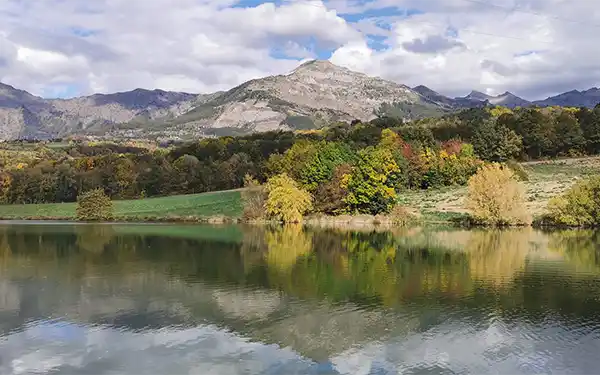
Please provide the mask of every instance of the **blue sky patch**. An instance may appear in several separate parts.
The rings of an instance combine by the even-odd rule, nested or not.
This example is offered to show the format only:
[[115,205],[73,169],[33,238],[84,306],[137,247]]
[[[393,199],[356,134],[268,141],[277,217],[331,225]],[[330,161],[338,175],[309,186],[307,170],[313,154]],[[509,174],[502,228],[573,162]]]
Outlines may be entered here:
[[43,91],[41,96],[45,98],[71,98],[77,96],[82,92],[81,88],[78,84],[62,83],[54,83],[56,84],[51,84],[44,87]]
[[259,0],[240,0],[234,5],[230,7],[235,8],[247,8],[259,6],[259,5],[267,3],[273,3],[277,6],[281,5],[286,2],[282,0],[267,1]]
[[98,31],[90,29],[83,28],[77,27],[72,27],[68,30],[73,34],[80,37],[87,37],[95,35],[99,32]]

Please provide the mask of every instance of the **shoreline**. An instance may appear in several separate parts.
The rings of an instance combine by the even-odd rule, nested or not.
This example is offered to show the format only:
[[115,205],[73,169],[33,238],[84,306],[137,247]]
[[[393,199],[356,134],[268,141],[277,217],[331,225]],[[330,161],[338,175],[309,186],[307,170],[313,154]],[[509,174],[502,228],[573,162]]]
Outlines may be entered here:
[[[306,217],[299,225],[311,228],[330,229],[355,229],[359,230],[370,229],[392,229],[434,225],[457,227],[455,228],[505,229],[529,227],[542,230],[571,229],[599,229],[591,227],[573,227],[546,223],[542,220],[534,220],[530,225],[484,225],[471,222],[468,214],[455,214],[445,219],[440,219],[445,216],[446,212],[427,212],[426,214],[412,217],[405,224],[397,224],[390,218],[385,216],[361,215],[348,215],[332,216],[318,215]],[[190,224],[223,225],[233,224],[240,225],[257,225],[266,226],[273,225],[277,226],[286,224],[271,220],[260,220],[246,221],[241,218],[224,216],[204,217],[189,216],[141,217],[115,216],[111,221],[80,221],[73,217],[55,216],[27,216],[25,217],[0,217],[0,224],[8,224],[19,222],[23,224],[34,222],[42,224],[90,224],[105,225],[110,224],[114,225],[123,224]]]

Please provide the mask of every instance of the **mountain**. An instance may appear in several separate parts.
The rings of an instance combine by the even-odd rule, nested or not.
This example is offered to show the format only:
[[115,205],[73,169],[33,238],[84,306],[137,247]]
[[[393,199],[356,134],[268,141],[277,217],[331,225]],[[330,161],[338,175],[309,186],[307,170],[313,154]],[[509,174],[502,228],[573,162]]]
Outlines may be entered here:
[[[508,92],[495,97],[474,91],[465,97],[449,98],[425,86],[409,87],[401,84],[356,72],[335,65],[328,61],[314,60],[304,63],[289,73],[251,80],[227,91],[203,95],[169,91],[137,89],[132,91],[109,94],[97,94],[69,99],[44,99],[0,82],[0,139],[33,138],[40,139],[72,135],[94,135],[114,137],[146,137],[187,138],[209,136],[245,134],[258,131],[315,129],[335,121],[369,120],[382,115],[398,117],[408,120],[441,115],[455,110],[492,105],[501,105],[509,107],[526,106],[533,104]],[[533,103],[542,106],[553,105],[586,106],[592,107],[600,101],[600,90],[595,88],[585,91],[573,91]]]
[[118,127],[112,130],[112,134],[123,136],[135,136],[144,132],[155,136],[212,135],[241,134],[256,131],[264,131],[278,129],[313,129],[335,121],[370,120],[376,117],[375,113],[393,115],[407,119],[440,114],[446,110],[443,106],[429,101],[407,86],[373,77],[334,65],[328,61],[314,60],[303,64],[288,74],[272,76],[249,81],[200,104],[181,116],[165,122],[146,124],[144,130],[127,125]]
[[538,101],[534,101],[533,104],[544,107],[549,106],[585,107],[593,108],[600,103],[600,89],[596,88],[591,88],[591,89],[583,91],[574,90]]
[[488,104],[483,100],[475,99],[467,97],[463,98],[451,98],[443,95],[425,86],[421,85],[419,86],[413,87],[413,90],[417,92],[429,101],[433,103],[448,109],[452,110],[468,108],[480,107],[484,106]]
[[521,98],[509,92],[506,92],[500,95],[496,96],[492,96],[476,91],[472,91],[470,94],[463,98],[455,98],[461,100],[469,100],[489,103],[491,105],[498,106],[502,106],[510,108],[531,106],[531,102]]
[[183,93],[138,89],[128,92],[109,94],[96,94],[89,96],[70,99],[45,99],[37,97],[8,85],[0,84],[0,139],[29,138],[46,138],[77,133],[84,133],[94,129],[101,128],[107,124],[125,123],[140,118],[153,120],[170,118],[179,116],[203,101],[206,96]]
[[64,100],[46,100],[8,86],[0,92],[0,138],[35,137],[43,138],[73,134],[107,134],[117,137],[194,137],[210,135],[238,134],[279,129],[312,129],[334,121],[370,120],[376,117],[375,113],[390,114],[408,119],[441,114],[448,109],[442,105],[429,100],[407,86],[362,74],[335,65],[327,61],[312,60],[303,64],[288,74],[267,77],[246,82],[225,92],[203,95],[139,89],[115,94],[100,94]]

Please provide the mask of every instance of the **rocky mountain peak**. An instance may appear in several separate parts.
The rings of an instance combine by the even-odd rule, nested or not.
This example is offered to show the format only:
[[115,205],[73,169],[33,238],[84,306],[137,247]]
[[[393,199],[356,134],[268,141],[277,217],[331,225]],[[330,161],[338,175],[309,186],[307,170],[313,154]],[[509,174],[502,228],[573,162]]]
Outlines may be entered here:
[[337,70],[344,70],[345,68],[340,67],[332,63],[328,60],[310,60],[300,65],[295,69],[294,69],[293,73],[298,73],[312,71],[319,71],[323,72]]
[[464,98],[466,98],[483,101],[487,100],[491,98],[492,97],[488,95],[479,91],[473,90]]

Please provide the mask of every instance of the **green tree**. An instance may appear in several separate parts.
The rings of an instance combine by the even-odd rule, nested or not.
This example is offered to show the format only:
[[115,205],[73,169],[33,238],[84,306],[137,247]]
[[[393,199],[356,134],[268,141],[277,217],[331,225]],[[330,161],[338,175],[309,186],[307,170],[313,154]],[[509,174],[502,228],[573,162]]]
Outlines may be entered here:
[[569,111],[562,110],[555,116],[555,132],[557,135],[554,146],[555,148],[554,154],[563,155],[568,155],[579,154],[583,149],[585,145],[585,140],[583,132],[575,115]]
[[353,160],[354,156],[348,145],[340,143],[326,142],[322,142],[317,145],[317,150],[305,164],[303,169],[299,173],[299,181],[304,187],[310,191],[314,191],[319,185],[331,180],[334,171],[337,166],[345,163],[349,163]]
[[313,159],[318,150],[316,145],[314,142],[307,140],[299,140],[281,156],[274,154],[270,157],[266,167],[272,175],[284,173],[294,179],[299,179],[301,175],[301,171],[305,168],[306,164]]
[[489,119],[482,122],[479,127],[475,129],[472,141],[473,146],[476,153],[483,160],[498,162],[503,162],[511,159],[518,155],[522,149],[522,139],[512,130],[495,119]]
[[588,154],[594,154],[600,153],[600,106],[597,106],[592,110],[585,108],[581,108],[576,114],[579,123],[585,140],[585,148]]
[[343,186],[348,190],[348,194],[344,200],[347,205],[348,211],[375,215],[388,212],[393,208],[396,200],[395,181],[400,173],[400,169],[394,159],[392,152],[388,149],[380,147],[377,148],[369,147],[358,152],[358,160],[353,172],[347,177]]

